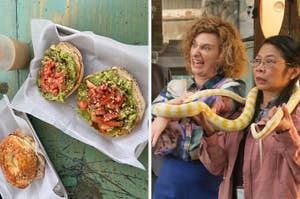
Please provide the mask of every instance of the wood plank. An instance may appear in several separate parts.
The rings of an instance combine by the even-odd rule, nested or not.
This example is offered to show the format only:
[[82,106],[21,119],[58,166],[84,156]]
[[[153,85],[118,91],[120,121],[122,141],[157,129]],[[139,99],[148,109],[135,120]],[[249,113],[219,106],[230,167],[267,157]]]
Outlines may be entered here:
[[[2,18],[0,25],[0,34],[13,38],[17,38],[16,23],[16,5],[15,1],[0,1],[0,10],[1,8],[0,15],[1,20]],[[0,71],[0,82],[7,82],[9,87],[8,93],[7,94],[10,99],[13,97],[18,89],[18,74],[16,71],[8,72],[4,71]],[[10,14],[8,16],[7,12],[8,13]]]

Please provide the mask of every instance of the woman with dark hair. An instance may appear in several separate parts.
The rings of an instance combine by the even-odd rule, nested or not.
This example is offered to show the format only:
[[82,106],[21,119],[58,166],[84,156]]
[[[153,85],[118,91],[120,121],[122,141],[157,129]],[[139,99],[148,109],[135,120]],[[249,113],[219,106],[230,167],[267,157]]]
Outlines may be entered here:
[[202,141],[202,146],[200,149],[200,159],[209,171],[216,175],[223,175],[223,180],[220,186],[219,193],[219,199],[241,198],[252,199],[264,199],[268,198],[277,199],[293,199],[300,198],[300,137],[295,135],[299,135],[300,131],[300,105],[298,104],[292,113],[289,113],[285,104],[289,99],[299,79],[300,73],[300,44],[288,36],[274,36],[265,40],[252,64],[255,83],[259,91],[256,103],[254,117],[252,122],[257,123],[261,129],[278,109],[282,109],[284,115],[281,121],[274,131],[261,140],[254,139],[248,127],[244,131],[231,133],[225,132],[218,132],[207,122],[205,113],[200,114],[201,122],[205,135]]
[[[180,103],[184,96],[197,91],[207,89],[221,88],[229,90],[241,95],[244,95],[245,84],[241,81],[232,78],[240,78],[248,65],[246,52],[237,29],[230,23],[216,17],[205,17],[195,21],[187,31],[183,41],[183,53],[187,64],[187,69],[191,74],[190,78],[170,81],[166,87],[161,91],[158,97],[154,100],[153,104],[164,102],[173,103]],[[155,185],[153,199],[192,199],[197,198],[216,199],[220,182],[222,178],[214,176],[208,172],[198,158],[198,154],[200,143],[203,133],[202,127],[199,126],[197,117],[172,120],[166,118],[154,116],[155,118],[152,124],[152,145],[155,146],[154,150],[155,154],[159,154],[164,156],[161,170]],[[229,116],[236,111],[237,106],[230,98],[212,96],[201,100],[213,107],[215,111],[225,117]]]

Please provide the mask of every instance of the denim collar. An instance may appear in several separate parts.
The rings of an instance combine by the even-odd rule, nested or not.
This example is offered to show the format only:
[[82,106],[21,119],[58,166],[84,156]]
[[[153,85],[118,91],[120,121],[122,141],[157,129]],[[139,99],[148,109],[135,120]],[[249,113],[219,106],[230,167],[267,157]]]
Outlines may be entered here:
[[224,75],[222,74],[218,74],[216,75],[210,79],[205,82],[202,87],[203,88],[199,88],[196,83],[194,77],[192,77],[190,82],[188,86],[188,90],[194,89],[198,90],[213,89],[216,84],[221,81],[224,77]]

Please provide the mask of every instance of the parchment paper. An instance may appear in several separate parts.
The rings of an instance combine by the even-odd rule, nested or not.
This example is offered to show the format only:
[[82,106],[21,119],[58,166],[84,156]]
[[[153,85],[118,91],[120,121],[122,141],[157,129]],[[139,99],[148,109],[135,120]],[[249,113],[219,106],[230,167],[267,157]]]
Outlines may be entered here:
[[60,35],[55,24],[48,20],[33,19],[31,23],[32,39],[34,53],[34,57],[30,64],[30,72],[28,77],[15,96],[12,102],[13,108],[25,112],[53,125],[74,138],[78,140],[94,147],[116,161],[144,169],[144,166],[136,159],[147,143],[148,135],[148,107],[147,105],[143,119],[130,135],[124,137],[116,138],[104,137],[98,133],[91,127],[77,114],[76,107],[76,98],[77,92],[69,97],[65,103],[52,102],[44,99],[38,91],[36,80],[37,72],[40,67],[40,62],[44,55],[44,51],[52,44],[56,44],[61,41],[66,41],[70,42],[78,48],[82,55],[85,68],[84,76],[96,72],[104,70],[112,66],[122,66],[135,77],[140,87],[146,102],[148,98],[148,46],[136,46],[124,44],[103,36],[96,35],[91,32],[79,32],[66,36]]
[[[0,168],[0,193],[4,199],[50,199],[48,198],[55,199],[61,199],[66,197],[59,197],[52,191],[55,186],[59,181],[58,177],[56,173],[46,158],[45,176],[41,179],[33,181],[28,187],[24,189],[20,189],[13,186],[7,182]],[[17,129],[20,129],[23,134],[28,135],[34,138],[33,133],[28,125],[25,120],[13,114],[12,110],[9,106],[8,98],[3,98],[0,102],[0,141],[13,132]],[[37,148],[37,151],[43,153],[40,148]]]

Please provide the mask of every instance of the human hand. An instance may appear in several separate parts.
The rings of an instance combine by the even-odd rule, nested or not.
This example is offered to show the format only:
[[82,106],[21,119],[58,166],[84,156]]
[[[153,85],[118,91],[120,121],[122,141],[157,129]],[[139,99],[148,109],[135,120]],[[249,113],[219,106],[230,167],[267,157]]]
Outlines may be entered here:
[[151,144],[153,148],[156,144],[159,137],[166,127],[169,121],[169,119],[162,117],[156,117],[152,123],[151,128]]
[[168,104],[175,105],[179,105],[184,103],[185,99],[193,94],[192,92],[189,92],[181,96],[168,101],[167,102]]
[[[201,112],[199,115],[195,116],[193,116],[193,120],[200,126],[202,127],[205,132],[206,135],[209,136],[215,133],[216,131],[216,130],[207,120],[205,112]],[[227,100],[227,98],[217,97],[215,101],[211,106],[210,108],[214,113],[219,114],[226,108],[223,107],[226,107],[225,104],[225,100]],[[227,108],[228,107],[231,108],[228,104]],[[231,103],[226,103],[229,104]]]
[[212,125],[207,121],[205,112],[201,112],[198,116],[193,116],[194,121],[195,120],[198,125],[202,127],[207,137],[208,137],[214,134],[216,131]]
[[166,102],[168,103],[166,104],[177,105],[183,104],[185,98],[183,97],[177,97],[179,98],[175,98]]

